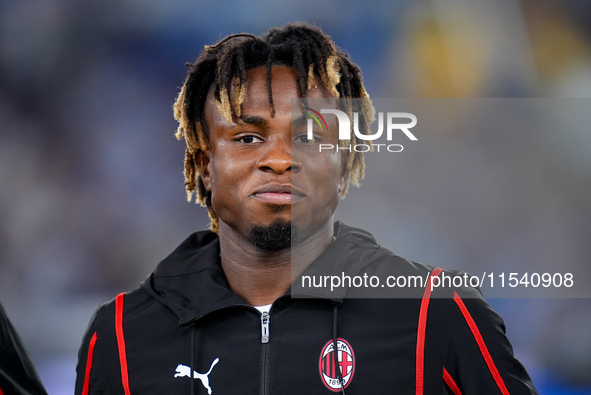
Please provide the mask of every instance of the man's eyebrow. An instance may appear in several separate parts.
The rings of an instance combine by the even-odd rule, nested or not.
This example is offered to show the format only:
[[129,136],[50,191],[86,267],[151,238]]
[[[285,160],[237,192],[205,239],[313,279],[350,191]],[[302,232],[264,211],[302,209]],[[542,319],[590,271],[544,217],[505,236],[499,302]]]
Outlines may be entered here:
[[259,116],[253,115],[244,115],[239,118],[243,123],[250,124],[258,126],[267,126],[268,122],[263,118]]
[[298,126],[307,124],[307,117],[303,115],[300,116],[294,119],[292,119],[291,124],[293,126]]

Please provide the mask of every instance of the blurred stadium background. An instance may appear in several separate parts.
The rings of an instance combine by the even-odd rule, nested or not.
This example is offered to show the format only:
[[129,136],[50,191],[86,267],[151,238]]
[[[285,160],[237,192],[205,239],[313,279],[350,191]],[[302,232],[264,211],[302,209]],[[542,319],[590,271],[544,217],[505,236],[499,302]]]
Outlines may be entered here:
[[[72,394],[77,350],[86,326],[98,304],[137,285],[188,233],[207,227],[206,211],[185,202],[182,172],[183,144],[175,140],[171,105],[186,74],[185,62],[194,60],[204,47],[229,34],[244,31],[262,34],[268,27],[302,19],[320,26],[363,68],[369,93],[374,97],[501,98],[591,98],[591,2],[584,0],[462,0],[284,1],[182,1],[128,0],[104,2],[1,0],[0,11],[0,300],[22,337],[51,395]],[[591,133],[587,131],[560,141],[560,130],[555,134],[522,141],[512,151],[494,149],[495,136],[443,136],[438,142],[451,150],[457,144],[469,145],[463,150],[484,157],[477,170],[493,184],[518,183],[522,194],[505,212],[485,212],[474,219],[465,214],[463,201],[487,208],[495,197],[475,188],[433,190],[433,182],[423,182],[417,175],[445,180],[461,162],[448,163],[431,152],[431,162],[415,168],[389,169],[368,163],[368,174],[383,181],[395,173],[402,185],[413,185],[393,195],[380,193],[380,189],[352,190],[343,204],[353,205],[362,194],[369,194],[379,213],[392,213],[398,223],[376,214],[365,227],[377,234],[379,241],[406,257],[442,267],[475,270],[514,261],[556,261],[557,272],[562,262],[589,263],[589,237],[591,233]],[[490,301],[505,319],[517,356],[525,363],[541,394],[591,394],[591,303],[589,299],[499,299]],[[550,155],[548,146],[559,143],[560,155]],[[354,215],[346,219],[353,224],[364,221]]]

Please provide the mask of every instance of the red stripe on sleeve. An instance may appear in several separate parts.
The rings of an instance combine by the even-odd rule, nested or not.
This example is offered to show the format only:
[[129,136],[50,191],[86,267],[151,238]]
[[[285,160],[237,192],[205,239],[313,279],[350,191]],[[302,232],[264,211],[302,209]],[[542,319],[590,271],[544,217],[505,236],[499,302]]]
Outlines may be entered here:
[[420,309],[418,327],[417,335],[416,358],[416,395],[423,395],[424,379],[424,357],[425,337],[427,316],[428,308],[432,290],[431,288],[432,278],[437,277],[442,272],[442,268],[435,268],[431,273],[423,295]]
[[[97,339],[97,333],[95,332],[92,337],[89,344],[85,374],[84,387],[83,385],[82,395],[89,395],[89,380],[92,366],[94,349]],[[1,392],[0,390],[0,395],[2,395]]]
[[0,395],[3,395],[3,393],[0,387]]
[[443,378],[445,382],[452,391],[454,395],[462,395],[460,390],[459,388],[451,376],[448,372],[444,366],[443,371]]
[[457,292],[454,292],[454,300],[461,311],[477,343],[481,353],[499,389],[503,395],[509,395],[507,388],[497,369],[485,343],[477,326]]
[[122,380],[122,383],[125,395],[130,395],[129,382],[126,351],[125,348],[125,341],[123,329],[123,309],[124,299],[125,293],[120,293],[116,298],[115,326],[117,339],[120,363]]

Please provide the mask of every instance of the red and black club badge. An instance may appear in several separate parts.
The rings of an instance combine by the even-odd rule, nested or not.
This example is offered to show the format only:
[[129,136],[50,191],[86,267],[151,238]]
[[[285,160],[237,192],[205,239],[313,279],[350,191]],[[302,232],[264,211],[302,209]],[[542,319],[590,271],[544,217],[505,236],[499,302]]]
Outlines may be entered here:
[[353,349],[347,341],[341,338],[337,338],[337,348],[336,359],[334,352],[334,341],[331,340],[326,343],[321,352],[319,362],[319,370],[321,378],[326,387],[332,391],[337,392],[341,390],[341,383],[336,369],[339,368],[342,376],[342,387],[347,388],[351,381],[355,370],[355,359]]

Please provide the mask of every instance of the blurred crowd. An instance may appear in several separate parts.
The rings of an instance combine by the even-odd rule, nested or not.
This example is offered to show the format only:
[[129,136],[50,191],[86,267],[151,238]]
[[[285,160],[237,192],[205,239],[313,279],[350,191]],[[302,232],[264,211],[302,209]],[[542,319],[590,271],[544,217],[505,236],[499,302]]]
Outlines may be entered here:
[[[379,241],[404,256],[433,265],[470,271],[546,265],[558,271],[573,266],[586,267],[591,229],[591,134],[583,123],[591,114],[591,3],[584,0],[465,0],[285,1],[136,1],[102,2],[2,0],[0,8],[0,300],[31,353],[50,394],[72,393],[77,349],[87,323],[98,304],[125,290],[136,287],[188,233],[208,227],[206,211],[186,202],[182,176],[183,144],[175,140],[172,104],[186,74],[185,62],[194,60],[204,47],[230,34],[244,31],[260,34],[272,26],[300,19],[318,25],[362,67],[369,93],[376,98],[547,98],[582,120],[566,130],[524,130],[522,135],[510,135],[502,130],[440,133],[430,144],[395,158],[368,154],[367,179],[361,189],[353,188],[343,203],[341,218],[376,233]],[[490,301],[506,320],[509,338],[543,394],[591,394],[591,299],[574,299],[497,299]],[[369,200],[373,211],[354,210]],[[588,268],[580,281],[591,281]]]

